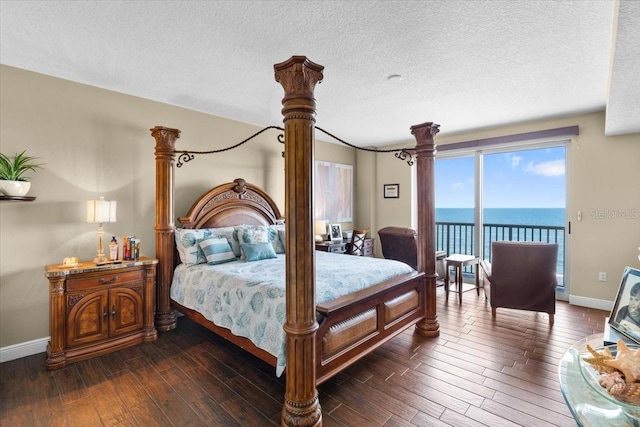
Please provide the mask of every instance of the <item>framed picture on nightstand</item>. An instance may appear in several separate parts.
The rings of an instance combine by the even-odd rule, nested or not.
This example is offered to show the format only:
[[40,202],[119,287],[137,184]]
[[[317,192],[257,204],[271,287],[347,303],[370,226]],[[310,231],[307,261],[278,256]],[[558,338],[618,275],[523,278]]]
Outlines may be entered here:
[[342,241],[343,239],[341,225],[339,224],[331,224],[330,227],[330,239],[332,242],[335,241]]
[[640,344],[640,270],[630,267],[625,267],[616,299],[609,320],[610,326],[632,340],[637,344]]

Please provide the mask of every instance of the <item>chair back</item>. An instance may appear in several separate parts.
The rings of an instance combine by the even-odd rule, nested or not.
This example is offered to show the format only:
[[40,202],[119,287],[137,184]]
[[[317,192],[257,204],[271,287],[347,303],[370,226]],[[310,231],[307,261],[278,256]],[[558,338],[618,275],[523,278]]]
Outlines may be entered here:
[[558,244],[554,243],[528,242],[513,242],[501,241],[492,243],[490,287],[490,302],[492,307],[501,307],[555,313],[555,289],[557,285],[556,269],[558,252]]
[[380,229],[378,233],[384,258],[391,259],[403,262],[417,270],[417,232],[410,228],[390,226]]
[[362,256],[364,253],[364,247],[367,234],[369,230],[367,229],[353,229],[352,236],[349,249],[349,253],[352,255]]

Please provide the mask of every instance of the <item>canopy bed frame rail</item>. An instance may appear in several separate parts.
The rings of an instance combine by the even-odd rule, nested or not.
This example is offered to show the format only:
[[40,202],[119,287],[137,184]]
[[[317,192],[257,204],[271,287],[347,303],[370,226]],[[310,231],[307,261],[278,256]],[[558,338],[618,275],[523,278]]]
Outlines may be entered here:
[[[413,324],[417,334],[428,337],[438,336],[439,332],[436,311],[436,295],[434,178],[435,136],[438,132],[438,125],[428,122],[410,127],[417,143],[413,151],[417,172],[417,195],[418,229],[422,238],[418,242],[418,272],[412,277],[401,276],[399,284],[389,280],[361,294],[353,295],[320,306],[315,305],[314,235],[313,214],[313,183],[314,137],[316,106],[314,96],[315,85],[323,79],[323,67],[302,56],[293,56],[287,61],[274,65],[275,79],[284,89],[283,105],[285,174],[286,264],[286,385],[281,426],[322,426],[322,416],[316,384],[323,381]],[[157,283],[156,327],[160,331],[168,331],[176,327],[176,318],[170,299],[170,288],[174,265],[174,182],[175,144],[180,134],[180,130],[158,126],[150,130],[156,142],[156,256],[159,260]],[[234,342],[266,361],[270,358],[239,341]],[[207,324],[199,316],[173,304],[178,309],[200,323]],[[211,214],[199,226],[217,222],[218,215]],[[202,212],[206,212],[215,205],[201,199]],[[270,223],[274,219],[249,216],[259,223]],[[234,214],[221,214],[230,225]],[[316,320],[317,313],[321,313],[320,324]]]

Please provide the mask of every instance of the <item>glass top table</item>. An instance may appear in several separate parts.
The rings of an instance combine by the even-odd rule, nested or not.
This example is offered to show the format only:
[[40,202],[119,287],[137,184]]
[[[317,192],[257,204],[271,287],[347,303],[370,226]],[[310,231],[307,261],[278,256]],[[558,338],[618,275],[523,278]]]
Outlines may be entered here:
[[602,348],[605,334],[596,334],[579,341],[566,351],[559,364],[559,378],[562,394],[572,414],[579,426],[584,427],[599,427],[603,426],[620,427],[640,427],[640,418],[638,414],[640,410],[634,414],[624,410],[621,406],[604,397],[596,391],[588,384],[580,370],[578,350],[583,352],[587,343],[595,349]]

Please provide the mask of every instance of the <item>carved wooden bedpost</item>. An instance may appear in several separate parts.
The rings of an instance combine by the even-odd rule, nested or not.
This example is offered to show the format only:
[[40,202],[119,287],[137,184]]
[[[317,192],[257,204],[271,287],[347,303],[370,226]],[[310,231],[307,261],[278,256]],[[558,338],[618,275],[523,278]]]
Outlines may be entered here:
[[315,335],[318,328],[315,303],[314,202],[313,196],[314,138],[316,107],[314,96],[315,85],[322,80],[323,67],[310,61],[303,56],[293,56],[287,61],[274,65],[276,81],[282,84],[285,95],[282,102],[285,130],[285,195],[286,241],[286,321],[284,327],[286,334],[286,383],[285,400],[281,420],[281,426],[322,426],[322,415],[315,383]]
[[439,325],[437,321],[436,306],[436,276],[435,237],[435,192],[433,183],[435,179],[434,164],[436,149],[433,137],[439,132],[439,125],[428,122],[422,124],[411,126],[411,132],[416,138],[417,195],[418,229],[419,234],[418,245],[418,271],[424,272],[427,283],[426,302],[426,316],[416,324],[416,332],[422,336],[435,337],[439,335]]
[[156,141],[155,151],[156,161],[156,223],[155,227],[156,241],[156,256],[159,260],[156,294],[157,295],[155,321],[156,329],[160,331],[168,331],[176,328],[176,317],[170,306],[170,288],[174,265],[174,202],[174,161],[175,155],[174,151],[175,143],[180,135],[180,130],[157,126],[149,130]]

